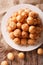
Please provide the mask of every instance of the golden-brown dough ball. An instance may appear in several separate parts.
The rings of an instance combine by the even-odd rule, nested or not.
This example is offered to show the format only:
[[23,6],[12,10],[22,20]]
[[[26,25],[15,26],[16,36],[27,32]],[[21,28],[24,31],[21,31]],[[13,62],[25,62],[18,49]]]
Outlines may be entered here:
[[21,13],[21,14],[25,20],[28,16],[28,13],[24,11],[24,12]]
[[18,12],[19,15],[21,15],[21,14],[24,10],[25,9],[20,9]]
[[21,45],[26,45],[27,43],[27,39],[21,39]]
[[18,57],[21,59],[24,59],[25,56],[23,52],[19,52],[21,53],[18,53]]
[[25,23],[21,26],[21,27],[23,31],[28,31],[29,27],[29,25]]
[[17,21],[23,23],[24,21],[24,17],[20,15],[17,16]]
[[29,14],[30,17],[37,18],[38,16],[39,15],[35,12],[31,11]]
[[14,36],[16,37],[20,37],[21,35],[21,30],[20,29],[16,29],[15,31],[14,29]]
[[37,23],[37,19],[34,19],[34,25],[35,25],[39,24]]
[[24,11],[25,11],[28,15],[30,11],[32,11],[26,8]]
[[17,24],[17,28],[19,28],[20,29],[22,24],[19,22]]
[[30,34],[31,33],[35,33],[36,31],[36,30],[35,26],[30,26],[29,29]]
[[16,23],[12,22],[8,25],[10,26],[12,30],[15,30],[16,28]]
[[7,58],[10,60],[14,60],[14,54],[11,52],[10,51],[7,55]]
[[28,33],[24,31],[22,31],[22,38],[28,38]]
[[18,12],[14,12],[12,15],[12,17],[17,17],[18,16]]
[[17,22],[17,21],[16,17],[13,16],[11,19],[11,21],[15,22],[16,24]]
[[12,20],[10,19],[13,17],[9,17],[8,20],[8,22]]
[[28,36],[32,39],[38,39],[39,38],[39,34],[33,33],[35,34],[31,34]]
[[27,19],[27,23],[30,25],[34,24],[34,19],[32,17],[28,17]]
[[21,42],[20,43],[20,38],[15,38],[14,41],[16,44],[20,44]]
[[41,48],[40,47],[37,51],[37,52],[39,55],[43,55],[43,49]]
[[42,27],[36,27],[36,33],[41,33],[42,31]]
[[36,39],[36,34],[31,34],[28,36],[32,39]]
[[8,26],[7,29],[8,32],[11,32],[12,30],[10,26]]
[[41,19],[39,18],[37,18],[37,23],[38,25],[42,25]]
[[1,65],[8,65],[8,62],[5,60],[1,62]]
[[28,42],[29,45],[34,45],[36,41],[32,39],[29,39]]
[[10,32],[9,35],[11,39],[14,39],[15,37],[13,32]]
[[11,17],[10,17],[7,22],[8,22],[8,27],[11,22],[12,22]]

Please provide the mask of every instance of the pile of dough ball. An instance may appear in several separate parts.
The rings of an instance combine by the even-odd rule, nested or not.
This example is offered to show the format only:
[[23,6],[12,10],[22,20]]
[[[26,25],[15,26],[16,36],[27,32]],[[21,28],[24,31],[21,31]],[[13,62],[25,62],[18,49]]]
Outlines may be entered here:
[[40,18],[38,14],[38,13],[35,12],[26,8],[25,9],[21,9],[18,11],[12,14],[12,15],[8,20],[7,30],[9,33],[10,38],[14,41],[14,43],[21,45],[34,45],[38,38],[39,39],[40,38],[42,30],[42,23]]

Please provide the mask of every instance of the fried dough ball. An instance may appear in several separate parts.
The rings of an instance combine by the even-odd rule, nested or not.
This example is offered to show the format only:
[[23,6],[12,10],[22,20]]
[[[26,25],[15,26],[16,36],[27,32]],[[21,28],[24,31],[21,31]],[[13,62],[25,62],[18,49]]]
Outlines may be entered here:
[[28,13],[24,11],[24,12],[21,13],[21,17],[22,15],[25,20],[28,16]]
[[42,24],[40,18],[36,18],[38,19],[34,19],[34,25],[36,25],[41,26]]
[[24,10],[25,9],[20,9],[18,12],[19,15],[21,15],[21,14]]
[[38,25],[42,25],[41,19],[39,18],[37,18],[37,23]]
[[35,34],[31,34],[28,36],[32,39],[38,39],[40,37],[39,34],[33,33]]
[[34,19],[32,17],[28,17],[27,19],[27,23],[30,25],[34,24]]
[[12,22],[11,17],[8,19],[8,25]]
[[25,11],[28,15],[30,11],[32,11],[26,8],[24,11]]
[[36,27],[36,33],[41,33],[42,29],[42,27]]
[[16,23],[12,22],[8,25],[10,26],[12,30],[15,30],[16,28]]
[[11,32],[12,30],[10,26],[7,27],[8,32]]
[[24,17],[20,15],[17,16],[17,21],[23,23],[24,21]]
[[35,26],[30,26],[29,29],[30,34],[31,33],[35,33],[36,31],[36,30]]
[[24,59],[25,56],[23,52],[20,52],[18,55],[18,56],[20,59]]
[[14,12],[16,13],[13,13],[12,17],[17,17],[18,16],[18,12]]
[[20,38],[15,38],[14,41],[16,44],[20,44]]
[[22,31],[22,38],[28,38],[28,33],[24,31]]
[[37,52],[39,55],[43,55],[43,49],[41,48],[40,47],[37,51]]
[[13,16],[8,19],[8,23],[9,25],[12,21],[13,22],[17,23],[17,21],[16,17]]
[[21,45],[26,45],[27,43],[27,39],[21,39]]
[[11,20],[12,21],[16,23],[17,23],[17,21],[16,17],[12,17]]
[[8,62],[5,60],[1,62],[1,65],[8,65]]
[[24,23],[21,28],[22,28],[23,31],[28,31],[29,27],[29,25],[25,23]]
[[10,32],[9,35],[11,39],[14,39],[15,37],[13,32]]
[[34,25],[35,25],[39,24],[37,23],[37,19],[34,19]]
[[14,36],[16,37],[20,37],[21,35],[21,30],[20,29],[16,29],[15,31],[14,29]]
[[22,24],[19,22],[17,24],[17,28],[19,28],[20,29]]
[[14,60],[14,54],[10,52],[7,54],[7,58],[10,60]]
[[34,45],[36,41],[32,39],[29,39],[28,42],[29,45]]
[[37,18],[38,16],[39,15],[35,12],[32,12],[32,10],[29,14],[30,17]]

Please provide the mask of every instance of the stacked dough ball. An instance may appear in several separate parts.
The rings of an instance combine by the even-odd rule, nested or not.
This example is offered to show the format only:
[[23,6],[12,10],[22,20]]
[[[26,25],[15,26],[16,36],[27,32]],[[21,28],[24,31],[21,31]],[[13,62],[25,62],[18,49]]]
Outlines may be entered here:
[[8,24],[7,29],[9,33],[10,38],[17,44],[24,45],[34,45],[37,39],[39,39],[41,34],[42,28],[42,26],[41,19],[40,19],[38,14],[37,13],[27,9],[22,9],[17,12],[13,13],[13,14],[8,20]]

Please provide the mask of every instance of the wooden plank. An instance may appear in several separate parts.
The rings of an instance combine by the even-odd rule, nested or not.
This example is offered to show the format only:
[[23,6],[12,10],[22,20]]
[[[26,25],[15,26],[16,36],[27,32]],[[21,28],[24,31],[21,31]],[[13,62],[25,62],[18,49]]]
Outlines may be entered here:
[[43,65],[43,56],[42,55],[38,55],[38,65]]
[[[38,55],[38,65],[43,65],[43,55]],[[39,46],[42,48],[43,48],[43,45]]]
[[[9,65],[43,65],[43,56],[41,55],[42,56],[38,55],[37,54],[37,50],[36,50],[29,52],[25,52],[25,58],[23,59],[19,59],[17,55],[17,54],[20,52],[13,49],[9,51],[7,49],[6,51],[2,43],[0,43],[0,64],[1,62],[1,61],[6,60],[8,61]],[[7,53],[10,53],[8,52],[13,52],[15,56],[15,59],[13,61],[9,61],[6,57]],[[43,44],[41,47],[43,48]]]
[[16,58],[16,60],[15,58],[13,62],[12,60],[12,65],[24,65],[24,60],[19,59]]
[[26,60],[25,65],[32,65],[32,53],[30,52],[26,52]]
[[0,63],[5,60],[7,60],[9,64],[10,65],[11,65],[11,61],[7,59],[6,54],[7,56],[6,52],[2,51],[4,52],[0,53]]
[[18,58],[18,55],[16,55],[20,52],[16,51],[16,53],[14,50],[15,58],[13,62],[12,60],[12,65],[24,65],[24,59],[22,59]]
[[32,52],[32,65],[38,65],[38,58],[37,51],[35,50],[33,51]]
[[6,56],[9,51],[5,51],[5,49],[2,42],[1,44],[0,42],[0,65],[3,60],[7,60],[9,64],[10,65],[11,65],[11,61],[8,60]]

